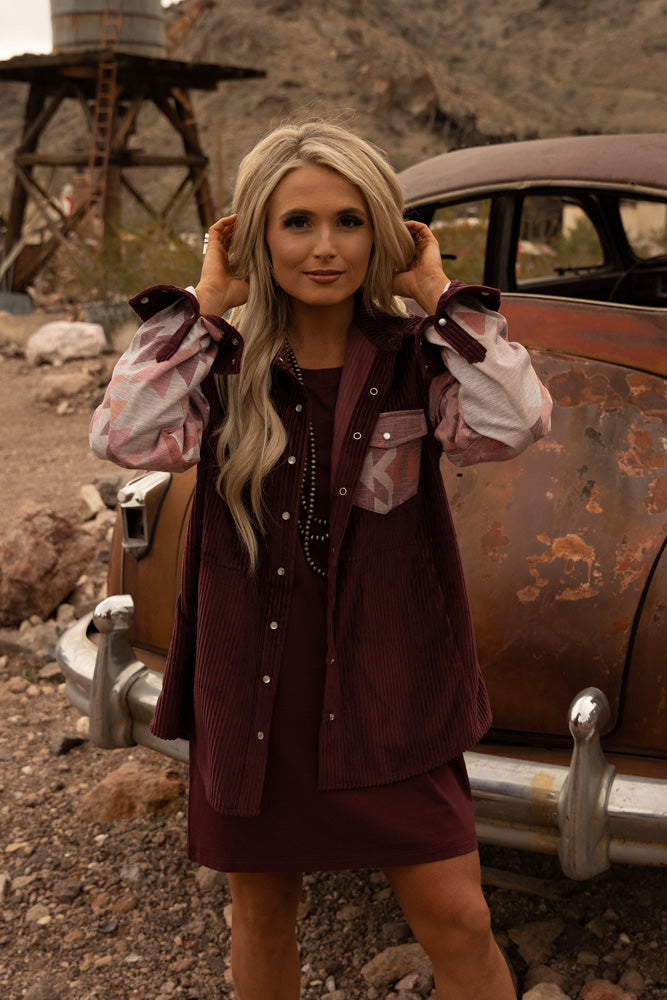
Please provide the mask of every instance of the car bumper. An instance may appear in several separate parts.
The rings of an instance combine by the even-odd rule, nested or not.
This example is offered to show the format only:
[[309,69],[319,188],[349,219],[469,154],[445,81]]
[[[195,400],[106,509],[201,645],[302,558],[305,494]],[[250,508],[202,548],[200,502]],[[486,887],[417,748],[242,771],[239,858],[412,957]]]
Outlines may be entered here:
[[[574,745],[569,766],[513,758],[471,751],[465,755],[473,796],[478,836],[481,842],[558,855],[565,875],[583,880],[607,869],[614,862],[667,866],[667,784],[660,779],[620,775],[604,756],[598,737],[610,714],[606,699],[600,690],[588,687],[574,699],[567,715]],[[122,594],[102,601],[93,614],[82,618],[62,636],[56,653],[66,678],[66,692],[73,705],[90,719],[91,740],[98,746],[112,748],[140,744],[182,761],[188,760],[188,743],[182,740],[166,741],[155,737],[148,728],[162,684],[161,674],[144,666],[129,643],[128,630],[134,612],[131,597]],[[88,634],[92,622],[99,633],[99,644],[94,643]]]

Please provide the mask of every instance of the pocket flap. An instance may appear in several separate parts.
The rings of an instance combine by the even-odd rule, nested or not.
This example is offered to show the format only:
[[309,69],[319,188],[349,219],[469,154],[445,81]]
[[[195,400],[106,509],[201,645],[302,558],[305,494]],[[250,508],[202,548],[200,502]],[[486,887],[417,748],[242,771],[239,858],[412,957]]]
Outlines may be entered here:
[[423,437],[427,432],[427,422],[423,409],[388,411],[380,414],[370,440],[370,447],[387,448],[396,447],[408,441]]

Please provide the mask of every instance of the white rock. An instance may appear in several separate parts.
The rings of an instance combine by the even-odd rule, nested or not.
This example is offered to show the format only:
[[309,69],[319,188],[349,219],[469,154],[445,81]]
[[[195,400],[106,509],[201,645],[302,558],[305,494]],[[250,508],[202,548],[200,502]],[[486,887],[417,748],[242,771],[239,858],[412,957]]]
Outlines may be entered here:
[[78,514],[81,520],[85,521],[92,520],[98,514],[106,510],[106,506],[98,490],[94,485],[89,483],[82,486],[79,491],[79,499]]
[[559,986],[554,983],[545,982],[536,985],[530,990],[522,995],[522,1000],[570,1000],[570,998],[563,992]]
[[375,987],[385,987],[395,983],[412,973],[418,973],[418,989],[423,992],[432,985],[432,967],[429,959],[419,944],[415,943],[393,946],[386,949],[361,968],[361,974],[368,984]]
[[72,359],[98,356],[107,348],[106,333],[100,324],[79,322],[55,321],[44,325],[28,339],[25,348],[26,359],[33,364],[38,364],[44,361],[56,364]]

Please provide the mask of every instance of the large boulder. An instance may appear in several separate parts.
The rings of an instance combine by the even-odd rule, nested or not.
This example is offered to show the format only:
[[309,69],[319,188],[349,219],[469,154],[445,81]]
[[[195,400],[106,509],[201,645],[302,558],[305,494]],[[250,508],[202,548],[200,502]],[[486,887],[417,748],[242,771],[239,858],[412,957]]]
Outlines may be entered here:
[[185,789],[185,783],[176,771],[144,764],[137,761],[128,761],[110,773],[97,785],[85,794],[79,803],[77,810],[78,818],[90,822],[110,821],[146,815],[171,816],[182,808]]
[[25,347],[25,357],[32,365],[47,362],[57,365],[69,360],[99,356],[107,347],[107,340],[103,327],[97,323],[54,321],[44,325],[29,338]]
[[73,590],[78,580],[94,559],[96,548],[95,538],[67,519],[41,505],[28,501],[19,508],[11,520],[0,528],[0,626],[14,626],[35,614],[44,619],[48,618]]

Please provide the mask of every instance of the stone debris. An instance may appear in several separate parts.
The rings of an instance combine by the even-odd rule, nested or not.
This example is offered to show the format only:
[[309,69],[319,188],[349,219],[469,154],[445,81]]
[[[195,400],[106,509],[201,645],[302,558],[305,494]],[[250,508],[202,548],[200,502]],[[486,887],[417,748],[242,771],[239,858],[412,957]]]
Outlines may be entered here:
[[56,320],[45,324],[29,337],[25,345],[25,357],[28,362],[35,365],[46,362],[57,365],[69,360],[97,357],[108,349],[107,337],[101,324],[60,320]]
[[94,539],[70,521],[44,506],[27,501],[16,512],[10,521],[0,528],[0,626],[16,625],[36,614],[46,620],[68,596],[82,573],[95,557],[96,547]]
[[553,954],[553,943],[563,931],[565,927],[563,921],[556,919],[528,923],[508,929],[509,938],[518,946],[520,956],[530,965],[538,962],[542,962]]
[[629,993],[621,987],[605,980],[593,980],[585,985],[578,995],[577,1000],[637,1000],[637,996],[633,993]]
[[568,996],[563,991],[557,984],[550,982],[544,982],[538,984],[526,992],[522,996],[522,1000],[569,1000]]
[[90,521],[103,511],[107,511],[107,507],[98,489],[92,484],[85,484],[80,488],[79,495],[79,504],[78,513],[81,521]]
[[431,963],[427,956],[419,944],[412,943],[387,948],[362,967],[361,972],[367,983],[375,987],[386,987],[397,983],[406,977],[415,974],[417,977],[413,985],[417,986],[420,991],[431,988],[433,984],[433,975]]
[[182,778],[169,768],[152,766],[128,761],[112,771],[98,784],[82,797],[76,811],[77,818],[82,821],[95,822],[102,820],[110,821],[142,815],[169,816],[182,809],[185,784]]

